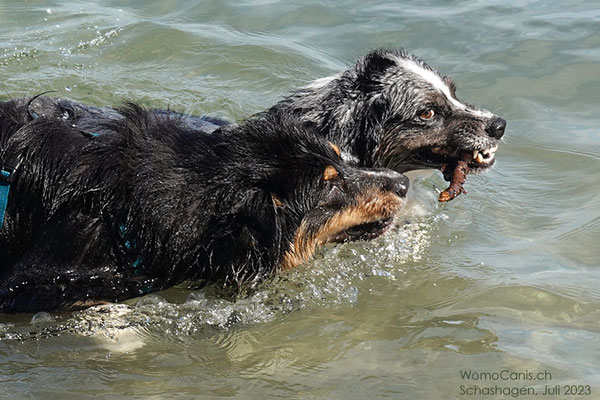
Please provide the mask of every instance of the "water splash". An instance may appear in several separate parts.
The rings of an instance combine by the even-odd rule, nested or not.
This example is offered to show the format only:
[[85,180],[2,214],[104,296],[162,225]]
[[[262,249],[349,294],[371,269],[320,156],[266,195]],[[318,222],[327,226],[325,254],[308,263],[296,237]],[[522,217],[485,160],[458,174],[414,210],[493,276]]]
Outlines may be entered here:
[[54,315],[45,312],[34,315],[29,325],[17,325],[3,324],[0,328],[0,339],[29,340],[68,334],[99,339],[116,351],[125,351],[120,347],[113,347],[125,342],[130,343],[124,349],[131,350],[143,345],[138,336],[145,331],[157,331],[177,336],[198,334],[210,329],[226,330],[241,324],[260,324],[297,310],[318,307],[331,307],[342,304],[355,304],[362,288],[369,286],[364,281],[372,277],[394,280],[405,272],[402,267],[406,262],[418,260],[429,242],[431,225],[425,221],[419,221],[398,227],[387,235],[371,242],[361,242],[332,246],[321,251],[315,259],[296,269],[278,276],[265,283],[249,296],[235,300],[220,297],[218,288],[213,286],[191,291],[183,303],[172,302],[159,294],[152,294],[139,298],[135,305],[113,304],[92,307],[72,314]]

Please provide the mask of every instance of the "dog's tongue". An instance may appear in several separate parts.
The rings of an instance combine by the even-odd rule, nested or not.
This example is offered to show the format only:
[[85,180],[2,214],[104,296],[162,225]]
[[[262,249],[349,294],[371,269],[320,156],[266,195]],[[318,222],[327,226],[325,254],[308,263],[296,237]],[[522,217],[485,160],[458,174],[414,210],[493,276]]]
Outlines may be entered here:
[[442,168],[445,180],[449,181],[450,183],[449,187],[440,193],[439,198],[439,202],[445,202],[453,199],[462,193],[467,193],[463,186],[466,180],[466,176],[469,171],[468,163],[472,158],[472,154],[468,152],[463,152],[462,159],[458,160],[456,164],[446,165]]

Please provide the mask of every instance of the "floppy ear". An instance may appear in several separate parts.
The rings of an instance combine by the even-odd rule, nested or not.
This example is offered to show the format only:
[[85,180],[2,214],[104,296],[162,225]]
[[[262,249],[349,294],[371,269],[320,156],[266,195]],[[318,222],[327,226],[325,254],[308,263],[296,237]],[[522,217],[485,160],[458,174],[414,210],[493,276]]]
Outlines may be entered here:
[[229,214],[220,216],[211,223],[211,232],[208,236],[212,238],[211,242],[206,245],[207,249],[210,254],[210,264],[213,271],[219,275],[225,275],[228,282],[241,286],[247,284],[253,285],[263,277],[270,275],[277,269],[280,257],[281,237],[281,228],[278,216],[278,199],[266,193],[263,199],[242,206],[236,211]]

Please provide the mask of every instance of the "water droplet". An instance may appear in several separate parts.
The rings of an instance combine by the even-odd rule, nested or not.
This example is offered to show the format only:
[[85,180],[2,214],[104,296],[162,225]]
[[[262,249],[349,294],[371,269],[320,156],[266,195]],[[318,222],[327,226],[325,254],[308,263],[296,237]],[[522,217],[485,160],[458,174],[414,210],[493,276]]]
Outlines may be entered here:
[[32,317],[31,322],[32,325],[40,324],[49,323],[54,321],[54,318],[50,313],[46,312],[38,312]]
[[154,294],[150,294],[140,298],[136,304],[136,307],[141,307],[155,305],[164,305],[169,304],[164,298],[158,295]]
[[231,312],[231,313],[228,317],[226,322],[225,325],[230,326],[238,323],[242,321],[242,315],[239,311],[235,310]]

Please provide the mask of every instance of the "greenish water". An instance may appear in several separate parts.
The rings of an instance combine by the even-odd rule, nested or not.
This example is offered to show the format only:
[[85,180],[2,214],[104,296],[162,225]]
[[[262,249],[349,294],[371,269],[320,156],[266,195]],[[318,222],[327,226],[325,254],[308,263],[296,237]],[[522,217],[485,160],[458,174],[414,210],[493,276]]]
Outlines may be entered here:
[[[456,80],[459,99],[491,109],[510,123],[495,169],[467,180],[468,195],[441,206],[436,201],[437,190],[446,187],[439,173],[415,179],[404,226],[373,242],[331,247],[305,266],[270,283],[250,298],[232,304],[205,290],[174,289],[123,305],[71,314],[0,316],[0,398],[82,399],[87,398],[289,398],[498,399],[512,396],[461,393],[461,386],[537,388],[539,398],[600,398],[600,195],[600,3],[593,1],[427,1],[423,2],[343,1],[129,1],[0,1],[0,99],[54,90],[61,96],[98,105],[117,105],[126,99],[185,112],[243,118],[267,107],[295,88],[343,69],[370,48],[385,46],[405,47]],[[504,370],[523,374],[514,379],[480,380],[461,378],[461,371],[500,373]],[[564,385],[590,385],[591,395],[569,396]],[[544,386],[560,385],[561,395],[543,396]],[[549,372],[543,380],[527,379],[539,372]]]

